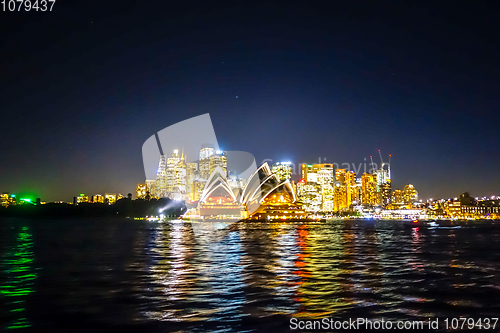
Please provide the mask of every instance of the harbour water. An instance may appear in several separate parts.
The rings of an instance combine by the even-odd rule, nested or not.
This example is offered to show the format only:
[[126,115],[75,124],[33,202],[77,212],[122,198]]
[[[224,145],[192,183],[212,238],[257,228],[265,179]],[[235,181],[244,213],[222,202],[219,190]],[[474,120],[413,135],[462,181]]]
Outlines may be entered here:
[[290,318],[311,319],[331,318],[340,319],[428,320],[432,318],[475,318],[498,317],[500,313],[500,224],[467,225],[461,228],[410,228],[399,221],[349,220],[319,222],[247,223],[225,228],[207,226],[179,221],[155,222],[113,219],[41,220],[0,220],[0,321],[2,329],[56,332],[105,332],[120,330],[127,332],[223,332],[244,331],[267,332],[290,331]]

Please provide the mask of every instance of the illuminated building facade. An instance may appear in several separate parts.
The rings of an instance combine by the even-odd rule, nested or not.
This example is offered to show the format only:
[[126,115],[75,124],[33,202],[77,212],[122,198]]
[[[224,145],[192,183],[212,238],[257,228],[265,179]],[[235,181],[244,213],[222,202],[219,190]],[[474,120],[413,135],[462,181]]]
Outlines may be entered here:
[[88,203],[89,201],[89,197],[83,194],[81,194],[77,197],[76,198],[76,202],[77,204],[84,203]]
[[387,182],[379,185],[379,203],[384,206],[390,204],[391,202],[391,184],[390,180]]
[[0,205],[5,207],[10,205],[11,203],[10,197],[9,193],[4,193],[0,194]]
[[167,159],[166,174],[166,192],[168,196],[172,196],[173,193],[180,194],[186,193],[186,167],[185,160],[183,154],[179,154],[179,150],[174,150],[173,155]]
[[356,179],[356,175],[353,171],[349,171],[345,169],[336,169],[335,172],[334,200],[334,211],[339,211],[351,209],[353,205],[357,204],[358,194],[359,191],[358,186]]
[[206,180],[197,178],[193,181],[192,190],[190,197],[191,201],[198,201],[200,198],[202,194],[204,188],[206,184]]
[[192,197],[193,189],[193,183],[195,179],[198,175],[198,164],[196,163],[187,163],[186,166],[186,193],[190,198]]
[[403,199],[403,195],[401,190],[397,189],[393,191],[392,196],[392,203],[395,204],[400,204],[404,203]]
[[333,211],[334,203],[334,186],[333,188],[334,173],[333,164],[328,164],[302,164],[301,169],[303,179],[296,184],[298,201],[302,203],[303,209],[308,212],[329,212]]
[[289,162],[277,162],[272,168],[272,172],[277,175],[279,179],[283,181],[286,180],[291,179],[292,173],[291,163]]
[[402,199],[404,203],[413,203],[418,201],[418,193],[412,184],[409,184],[405,186],[402,192]]
[[199,199],[198,208],[198,214],[201,219],[206,220],[217,219],[222,220],[241,219],[246,217],[245,210],[243,206],[238,201],[233,191],[227,182],[226,171],[217,166],[207,180],[206,185]]
[[154,196],[158,198],[165,197],[166,197],[168,193],[167,188],[167,159],[165,155],[161,155],[160,157],[158,170],[157,171],[156,179],[154,187]]
[[213,145],[211,144],[204,144],[201,148],[199,156],[199,169],[200,177],[206,180],[210,175],[210,156],[216,153]]
[[115,203],[118,199],[117,198],[117,194],[113,194],[107,193],[105,195],[105,203],[111,204],[110,205]]
[[147,192],[147,188],[146,184],[137,184],[136,189],[136,199],[145,199],[146,197]]
[[103,195],[97,194],[93,196],[92,197],[92,203],[104,203],[105,198],[104,197]]
[[214,172],[217,167],[220,167],[225,173],[227,176],[227,161],[226,152],[217,151],[217,152],[209,156],[209,165],[210,175]]
[[367,205],[371,205],[373,206],[378,204],[377,185],[377,175],[369,173],[364,173],[361,177],[361,203]]

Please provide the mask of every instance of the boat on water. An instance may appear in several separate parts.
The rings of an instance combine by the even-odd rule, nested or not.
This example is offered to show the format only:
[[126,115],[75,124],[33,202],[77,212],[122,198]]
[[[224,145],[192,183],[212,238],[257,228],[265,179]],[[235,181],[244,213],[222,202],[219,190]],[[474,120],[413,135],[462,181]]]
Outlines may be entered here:
[[414,227],[435,228],[459,228],[462,226],[461,225],[459,221],[449,220],[433,220],[419,219],[416,219],[412,220],[405,220],[403,221],[403,225],[410,227]]

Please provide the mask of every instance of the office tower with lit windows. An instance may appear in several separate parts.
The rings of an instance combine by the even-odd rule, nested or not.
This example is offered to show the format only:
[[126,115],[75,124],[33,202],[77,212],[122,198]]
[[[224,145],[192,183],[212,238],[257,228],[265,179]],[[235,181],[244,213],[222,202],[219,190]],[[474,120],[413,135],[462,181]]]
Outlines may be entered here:
[[186,194],[186,167],[185,160],[183,154],[179,154],[179,150],[174,150],[173,155],[167,159],[166,176],[166,192],[170,197],[173,193],[180,194]]
[[186,166],[186,194],[190,197],[191,197],[193,190],[193,184],[194,180],[198,175],[198,163],[187,163]]
[[403,198],[402,191],[398,189],[397,189],[392,192],[392,198],[391,203],[396,204],[402,204],[403,202]]
[[376,171],[377,177],[377,184],[378,200],[378,204],[383,205],[388,205],[391,201],[391,175],[390,164],[382,162],[380,169]]
[[356,181],[356,175],[353,171],[349,171],[345,169],[336,169],[335,172],[334,200],[334,210],[337,211],[343,210],[350,209],[352,205],[356,204],[357,193],[358,189]]
[[195,179],[193,182],[192,192],[190,197],[191,201],[198,201],[200,198],[202,194],[207,181],[207,180],[199,178],[195,178]]
[[379,203],[384,206],[390,204],[392,196],[391,195],[391,183],[389,179],[387,182],[380,185],[379,186]]
[[296,186],[297,190],[297,194],[299,201],[303,203],[303,207],[306,211],[315,212],[331,212],[333,209],[333,193],[334,195],[333,182],[334,177],[333,168],[333,164],[301,164],[302,180],[298,182]]
[[200,177],[203,179],[207,180],[210,175],[210,156],[216,153],[216,152],[213,145],[211,144],[204,144],[201,148],[199,156],[199,169]]
[[93,196],[92,197],[92,203],[104,203],[105,198],[104,197],[103,195],[97,194]]
[[348,208],[352,206],[356,201],[357,190],[356,175],[353,171],[347,171],[345,175],[345,179],[346,193],[347,197],[346,200],[347,206]]
[[160,198],[165,197],[167,197],[168,193],[167,188],[167,159],[165,155],[161,155],[160,157],[158,170],[157,171],[156,180],[154,186],[155,191],[154,192],[154,197]]
[[281,181],[288,180],[286,179],[291,179],[292,173],[292,171],[291,162],[277,162],[276,164],[272,166],[272,172],[278,176]]
[[402,196],[403,202],[407,204],[416,202],[417,200],[418,202],[418,193],[412,184],[408,184],[407,186],[406,184],[402,192]]
[[213,154],[209,156],[209,176],[218,167],[219,167],[225,172],[226,178],[227,176],[227,159],[226,152],[218,151]]
[[361,177],[361,204],[373,206],[378,204],[377,183],[377,175],[369,173],[364,173]]
[[306,182],[303,178],[296,184],[296,193],[299,200],[302,204],[303,209],[308,212],[318,212],[322,210],[322,203],[323,199],[322,198],[321,187],[317,183],[313,182]]

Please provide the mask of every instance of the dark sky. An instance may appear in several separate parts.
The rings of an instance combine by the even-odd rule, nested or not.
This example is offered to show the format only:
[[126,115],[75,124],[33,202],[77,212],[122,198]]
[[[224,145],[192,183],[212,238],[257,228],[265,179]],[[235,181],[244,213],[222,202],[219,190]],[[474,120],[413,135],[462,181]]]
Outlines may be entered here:
[[0,140],[0,192],[34,192],[44,200],[69,200],[79,193],[134,192],[136,184],[144,181],[141,150],[143,142],[157,131],[182,120],[209,112],[221,147],[226,150],[241,150],[251,152],[259,162],[266,159],[313,163],[324,157],[329,162],[359,164],[381,149],[385,156],[392,154],[393,188],[414,184],[423,199],[456,196],[467,190],[474,196],[500,195],[500,34],[499,11],[494,2],[428,1],[373,1],[361,2],[320,1],[243,3],[235,1],[220,6],[212,2],[158,1],[57,1],[52,12],[0,12]]

